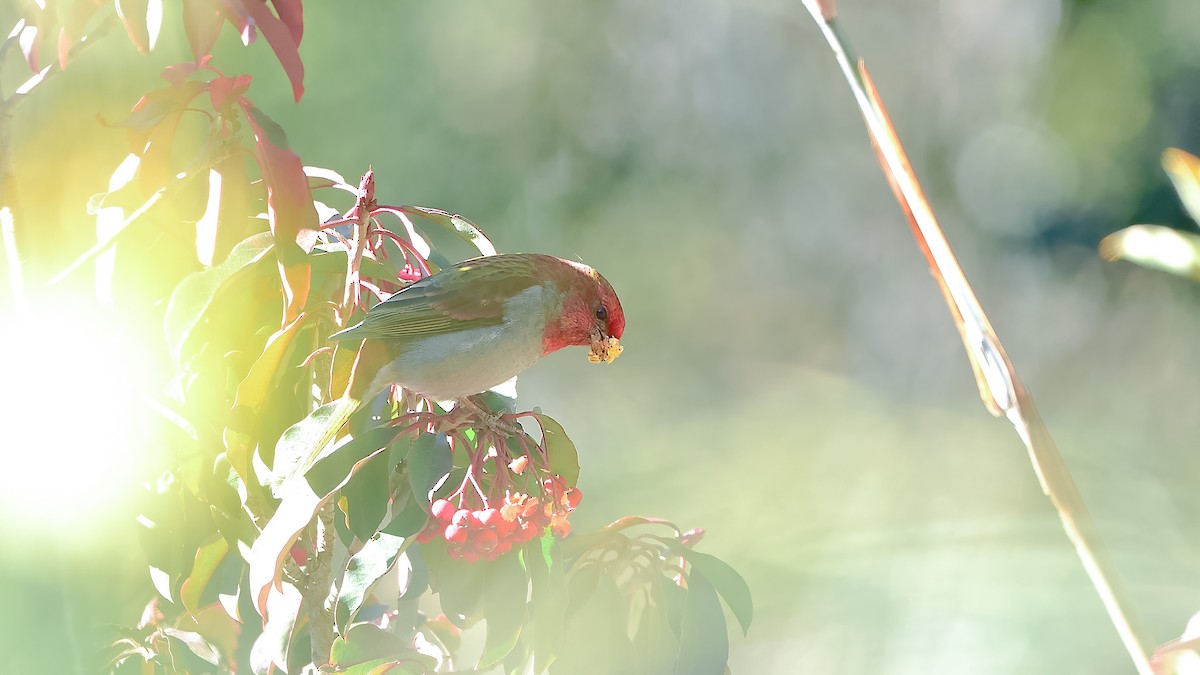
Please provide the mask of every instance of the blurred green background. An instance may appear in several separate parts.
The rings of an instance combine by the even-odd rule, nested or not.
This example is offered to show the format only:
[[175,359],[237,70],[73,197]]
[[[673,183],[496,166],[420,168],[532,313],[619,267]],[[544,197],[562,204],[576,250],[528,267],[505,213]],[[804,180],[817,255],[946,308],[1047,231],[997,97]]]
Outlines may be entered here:
[[[381,201],[426,205],[464,214],[481,225],[501,250],[547,252],[581,259],[603,271],[622,296],[628,319],[624,356],[610,367],[593,367],[576,351],[552,355],[521,379],[522,400],[559,418],[582,450],[584,503],[574,520],[578,532],[627,514],[664,517],[709,532],[701,547],[742,571],[755,595],[757,616],[749,638],[734,637],[731,666],[737,673],[1124,673],[1133,671],[1010,427],[985,413],[949,317],[878,167],[849,94],[819,33],[797,0],[598,0],[585,3],[459,1],[306,3],[306,95],[298,105],[265,42],[243,50],[226,26],[215,63],[228,73],[253,73],[251,99],[281,123],[303,161],[355,176],[373,165]],[[1200,4],[1193,0],[974,0],[841,2],[842,25],[865,59],[960,261],[1064,453],[1148,632],[1156,643],[1176,636],[1200,605],[1200,291],[1188,281],[1098,258],[1100,237],[1133,222],[1190,227],[1157,161],[1169,145],[1200,152]],[[111,325],[129,357],[83,383],[49,365],[44,398],[55,423],[36,444],[5,445],[0,557],[0,672],[94,673],[113,624],[134,624],[151,589],[136,537],[137,485],[156,475],[154,418],[129,391],[156,387],[169,371],[154,304],[132,302]],[[31,285],[64,266],[95,240],[85,206],[126,152],[122,133],[95,120],[122,118],[164,65],[188,58],[176,3],[167,2],[164,34],[151,57],[138,56],[124,35],[112,34],[30,97],[15,115],[17,176],[38,228],[25,248]],[[73,340],[71,307],[87,304],[86,271],[68,298],[30,293],[60,324],[7,328]],[[9,350],[0,381],[10,400],[29,395],[12,369],[23,355]],[[119,392],[129,400],[86,425],[80,415]],[[155,235],[167,248],[192,236],[187,225]],[[11,57],[1,74],[8,92],[24,65]],[[15,23],[14,7],[2,7],[3,29]],[[149,282],[147,301],[170,292]]]

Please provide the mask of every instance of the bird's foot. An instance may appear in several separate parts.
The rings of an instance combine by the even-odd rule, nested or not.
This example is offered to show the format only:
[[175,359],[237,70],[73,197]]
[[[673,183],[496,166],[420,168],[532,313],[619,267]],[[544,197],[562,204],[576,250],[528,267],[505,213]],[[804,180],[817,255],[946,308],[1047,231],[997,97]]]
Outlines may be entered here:
[[521,429],[517,423],[508,419],[502,414],[491,411],[480,401],[474,396],[456,400],[455,410],[462,410],[464,422],[478,430],[493,433],[502,437],[514,436],[520,433]]

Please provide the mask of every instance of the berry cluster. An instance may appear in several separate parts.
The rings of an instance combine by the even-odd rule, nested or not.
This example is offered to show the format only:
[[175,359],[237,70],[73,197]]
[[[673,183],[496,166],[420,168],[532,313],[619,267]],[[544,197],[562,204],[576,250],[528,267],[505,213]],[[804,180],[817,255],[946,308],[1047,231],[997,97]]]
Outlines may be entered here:
[[473,562],[481,559],[492,560],[519,545],[540,536],[548,526],[557,537],[566,537],[571,530],[566,516],[577,507],[583,495],[577,488],[566,488],[561,478],[556,476],[543,482],[544,492],[540,497],[508,491],[500,508],[485,507],[475,510],[456,507],[450,500],[438,499],[430,506],[433,516],[417,538],[422,544],[439,538],[446,540],[448,553],[453,557]]

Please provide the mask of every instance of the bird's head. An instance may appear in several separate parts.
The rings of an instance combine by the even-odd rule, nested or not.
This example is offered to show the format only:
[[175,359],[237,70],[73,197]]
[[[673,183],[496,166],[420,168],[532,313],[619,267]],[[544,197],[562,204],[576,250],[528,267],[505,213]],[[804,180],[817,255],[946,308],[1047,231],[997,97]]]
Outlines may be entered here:
[[569,267],[563,271],[561,279],[562,302],[561,311],[556,320],[552,319],[547,327],[544,342],[545,354],[567,346],[591,346],[594,359],[612,361],[621,350],[617,341],[624,333],[625,318],[621,304],[613,288],[605,278],[589,266],[571,261],[564,261]]

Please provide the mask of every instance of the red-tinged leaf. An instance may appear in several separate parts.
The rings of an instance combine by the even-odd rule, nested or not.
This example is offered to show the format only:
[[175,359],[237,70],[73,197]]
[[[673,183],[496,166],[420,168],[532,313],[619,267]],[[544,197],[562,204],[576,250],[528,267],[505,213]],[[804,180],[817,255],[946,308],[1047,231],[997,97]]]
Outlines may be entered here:
[[218,648],[224,664],[228,667],[232,666],[235,662],[241,629],[241,624],[227,614],[221,604],[213,603],[192,614],[182,616],[175,627],[180,630],[198,633]]
[[311,250],[316,240],[318,220],[307,178],[299,157],[289,149],[286,135],[281,127],[263,112],[243,99],[239,102],[251,125],[256,141],[256,156],[268,191],[268,216],[275,239],[280,272],[286,298],[284,321],[291,321],[302,310],[308,294],[311,271],[304,254]]
[[260,612],[266,619],[262,633],[255,642],[251,650],[250,659],[251,670],[255,673],[270,673],[273,666],[286,673],[289,650],[303,599],[299,591],[290,584],[284,584],[277,592],[272,594],[269,605],[263,607]]
[[1200,236],[1165,226],[1141,224],[1127,227],[1105,237],[1100,243],[1099,252],[1104,259],[1112,261],[1122,259],[1144,266],[1200,280]]
[[252,79],[251,75],[240,75],[235,77],[227,76],[220,76],[210,81],[209,86],[210,97],[213,108],[227,114],[231,107],[248,89]]
[[197,613],[200,608],[200,601],[204,591],[229,549],[228,541],[224,538],[218,536],[214,541],[199,548],[196,553],[192,569],[188,577],[183,583],[181,588],[180,599],[186,609],[193,614]]
[[1162,164],[1173,184],[1187,212],[1195,222],[1200,223],[1200,158],[1177,148],[1170,148],[1163,153]]
[[197,71],[197,64],[190,62],[183,62],[165,66],[161,73],[162,77],[176,87],[182,86],[185,81]]
[[39,71],[39,63],[38,52],[40,44],[40,32],[38,26],[30,24],[21,29],[18,39],[18,43],[29,67],[35,73]]
[[224,20],[216,3],[211,0],[182,0],[184,29],[195,60],[199,62],[210,53],[217,39]]
[[254,27],[264,35],[292,84],[294,100],[299,101],[304,93],[304,67],[298,51],[298,40],[293,38],[293,34],[287,25],[273,13],[263,0],[245,0],[244,7],[247,13],[253,21]]
[[117,0],[116,5],[117,11],[128,35],[139,52],[148,53],[150,49],[150,36],[147,27],[147,17],[149,6],[149,0]]
[[67,10],[59,35],[58,48],[59,65],[63,69],[67,68],[71,49],[84,34],[90,20],[102,5],[101,0],[76,0]]
[[[229,21],[238,32],[243,45],[247,46],[255,41],[257,34],[254,24],[245,7],[243,0],[222,0],[219,9],[225,19]],[[247,0],[251,2],[260,0]]]
[[272,0],[272,3],[281,21],[286,25],[292,36],[297,46],[300,44],[303,34],[303,9],[302,0]]
[[280,492],[281,500],[278,507],[251,548],[249,559],[249,585],[255,607],[261,616],[269,620],[273,618],[274,606],[280,595],[285,595],[290,586],[281,582],[282,565],[293,543],[302,531],[312,520],[321,506],[332,494],[324,498],[318,497],[305,480],[293,480],[285,484]]
[[[278,265],[285,293],[284,322],[288,321],[297,316],[302,312],[309,293],[311,281],[311,269],[309,265],[302,263],[287,265],[281,261]],[[281,252],[282,248],[277,248],[277,253]]]
[[126,119],[115,123],[105,123],[109,126],[126,128],[131,152],[140,156],[146,151],[146,146],[159,125],[172,113],[181,112],[198,95],[208,86],[206,82],[186,81],[180,86],[168,86],[147,93],[137,102]]
[[172,154],[176,132],[183,113],[183,109],[176,109],[166,114],[151,133],[140,155],[142,160],[138,170],[140,186],[145,194],[150,194],[167,184],[176,172],[172,170]]

